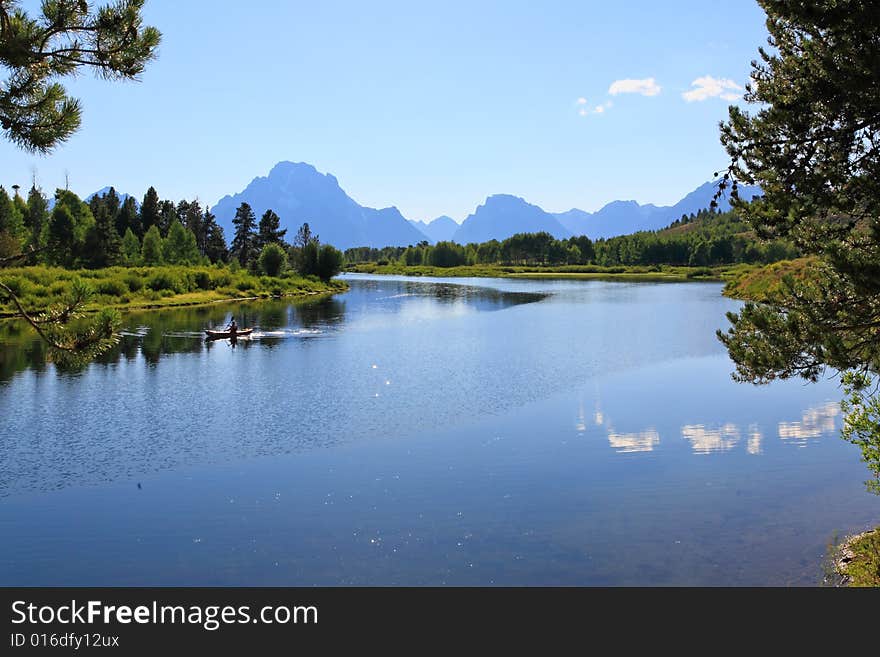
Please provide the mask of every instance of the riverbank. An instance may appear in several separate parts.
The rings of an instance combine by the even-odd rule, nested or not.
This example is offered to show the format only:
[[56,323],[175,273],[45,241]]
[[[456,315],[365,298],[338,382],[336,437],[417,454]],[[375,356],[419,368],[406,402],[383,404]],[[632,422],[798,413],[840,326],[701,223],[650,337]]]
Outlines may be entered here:
[[345,272],[392,275],[447,277],[551,278],[616,280],[638,282],[733,281],[760,267],[744,264],[709,267],[661,266],[620,266],[606,267],[595,265],[535,266],[471,265],[444,268],[425,265],[415,265],[409,266],[398,263],[379,264],[375,263],[360,263],[346,266]]
[[[305,297],[342,292],[349,286],[342,280],[323,281],[315,277],[303,277],[290,271],[278,277],[255,276],[245,270],[219,266],[202,266],[117,267],[93,270],[71,270],[38,266],[3,269],[0,273],[0,280],[12,290],[29,313],[38,313],[65,300],[73,280],[79,279],[87,283],[94,293],[82,310],[88,313],[108,308],[124,311],[142,310],[277,297]],[[0,304],[0,318],[16,317],[17,311],[11,301],[3,300]]]
[[832,584],[847,587],[880,587],[880,527],[849,537],[832,551],[833,579]]
[[741,270],[728,280],[723,293],[730,298],[762,302],[771,302],[781,290],[784,280],[789,276],[798,279],[804,279],[817,275],[815,258],[800,258],[798,259],[781,261],[764,266]]

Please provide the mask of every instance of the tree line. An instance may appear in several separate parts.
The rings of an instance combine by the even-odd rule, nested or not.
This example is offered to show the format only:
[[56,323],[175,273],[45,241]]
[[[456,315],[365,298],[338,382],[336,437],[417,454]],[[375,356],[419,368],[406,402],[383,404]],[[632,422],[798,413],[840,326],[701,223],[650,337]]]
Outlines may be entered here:
[[703,266],[739,263],[766,263],[797,257],[799,252],[791,243],[780,240],[761,242],[748,232],[748,226],[733,212],[720,213],[713,210],[704,210],[681,217],[661,231],[646,231],[594,241],[584,235],[560,240],[545,232],[516,234],[506,239],[461,245],[450,241],[442,241],[432,245],[425,241],[406,247],[357,247],[346,250],[345,259],[348,264],[371,262],[381,264],[428,265],[442,268],[466,265],[491,264],[537,266],[586,265],[616,266],[621,265],[658,265]]
[[24,199],[16,185],[12,196],[0,185],[0,262],[24,253],[29,264],[43,264],[68,268],[99,268],[115,266],[156,266],[164,264],[190,265],[227,263],[246,268],[253,272],[276,276],[290,268],[304,275],[315,275],[327,280],[341,270],[342,254],[329,245],[321,245],[306,223],[299,231],[292,245],[285,242],[286,229],[280,229],[280,217],[269,208],[258,221],[249,204],[240,204],[233,221],[235,233],[229,246],[223,230],[208,207],[203,209],[198,200],[162,201],[153,186],[148,189],[140,205],[131,197],[121,198],[112,187],[105,193],[93,196],[86,202],[69,190],[57,189],[51,212],[48,199],[35,184]]

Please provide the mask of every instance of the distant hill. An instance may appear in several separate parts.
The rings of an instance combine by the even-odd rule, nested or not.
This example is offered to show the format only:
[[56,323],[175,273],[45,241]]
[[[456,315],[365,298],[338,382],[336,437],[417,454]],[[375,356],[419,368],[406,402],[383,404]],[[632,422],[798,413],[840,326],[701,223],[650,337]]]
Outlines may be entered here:
[[558,219],[537,206],[528,203],[520,197],[504,194],[488,196],[483,205],[478,206],[474,213],[468,216],[452,237],[453,241],[463,244],[474,242],[483,242],[494,239],[501,240],[518,233],[546,231],[559,239],[570,237],[572,233],[561,224]]
[[[611,237],[646,230],[659,230],[669,225],[684,214],[690,214],[709,207],[716,190],[716,182],[706,182],[672,206],[641,205],[634,201],[613,201],[593,214],[576,209],[554,215],[566,229],[577,235],[585,234],[592,239]],[[740,197],[749,200],[761,193],[759,187],[740,186],[739,191]],[[722,211],[730,210],[729,197],[718,198],[718,209]]]
[[459,229],[459,224],[449,217],[443,214],[430,222],[416,221],[410,221],[410,223],[426,236],[429,242],[433,243],[451,240],[454,233]]
[[361,206],[344,192],[334,176],[320,173],[311,165],[304,163],[280,162],[273,167],[268,176],[255,178],[241,193],[223,197],[211,208],[230,241],[234,233],[232,220],[241,202],[249,203],[258,218],[268,209],[273,209],[280,216],[282,228],[288,229],[288,236],[292,237],[303,223],[308,222],[313,233],[318,235],[323,243],[328,243],[342,249],[358,246],[378,247],[415,244],[426,239],[425,235],[404,218],[395,207],[376,209]]

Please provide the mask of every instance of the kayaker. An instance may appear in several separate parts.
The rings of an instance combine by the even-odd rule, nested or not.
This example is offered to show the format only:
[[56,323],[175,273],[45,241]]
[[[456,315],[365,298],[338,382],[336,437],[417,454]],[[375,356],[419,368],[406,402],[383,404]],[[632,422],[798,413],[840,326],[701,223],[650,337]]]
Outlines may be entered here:
[[237,325],[234,319],[233,317],[228,328],[231,335],[235,335],[237,331]]

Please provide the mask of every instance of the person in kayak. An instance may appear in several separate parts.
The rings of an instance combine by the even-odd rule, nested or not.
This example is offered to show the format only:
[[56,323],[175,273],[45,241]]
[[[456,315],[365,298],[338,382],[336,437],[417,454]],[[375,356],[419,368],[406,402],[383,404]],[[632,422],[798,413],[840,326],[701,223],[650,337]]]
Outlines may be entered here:
[[237,328],[238,328],[234,318],[232,318],[228,328],[229,331],[232,336],[235,336],[237,332]]

